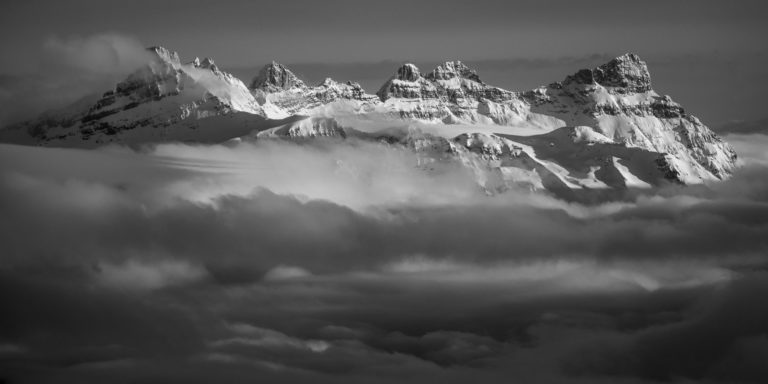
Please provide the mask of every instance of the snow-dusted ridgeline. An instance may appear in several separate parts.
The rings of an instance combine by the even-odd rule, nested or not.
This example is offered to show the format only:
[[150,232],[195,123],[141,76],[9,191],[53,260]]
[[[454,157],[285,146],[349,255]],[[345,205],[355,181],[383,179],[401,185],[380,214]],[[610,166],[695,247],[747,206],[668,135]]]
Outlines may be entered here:
[[647,65],[635,54],[626,54],[596,68],[581,70],[565,79],[527,92],[513,92],[484,83],[476,72],[460,61],[449,61],[423,75],[414,64],[403,64],[375,95],[366,93],[358,83],[327,80],[310,87],[283,65],[273,62],[262,68],[249,85],[219,69],[210,57],[182,64],[177,53],[161,47],[151,47],[155,59],[100,96],[85,98],[76,104],[0,131],[2,141],[39,145],[89,147],[115,142],[130,144],[172,141],[221,142],[234,138],[271,138],[354,137],[404,145],[430,159],[454,158],[486,175],[495,174],[493,183],[530,185],[533,189],[570,188],[646,187],[668,181],[693,183],[726,178],[735,167],[736,156],[731,147],[669,97],[654,92]]

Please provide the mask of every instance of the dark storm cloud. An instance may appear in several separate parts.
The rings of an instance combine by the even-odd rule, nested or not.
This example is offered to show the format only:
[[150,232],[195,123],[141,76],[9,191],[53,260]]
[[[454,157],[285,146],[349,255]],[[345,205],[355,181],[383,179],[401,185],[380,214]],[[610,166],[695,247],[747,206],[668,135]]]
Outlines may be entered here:
[[[237,382],[256,375],[278,382],[375,382],[379,381],[506,382],[510,376],[530,382],[638,382],[661,379],[760,381],[766,374],[758,363],[765,354],[765,315],[757,302],[765,288],[766,256],[768,169],[757,164],[741,169],[727,182],[701,187],[675,187],[628,194],[621,200],[595,205],[570,204],[551,197],[515,192],[491,198],[465,185],[469,177],[448,166],[432,176],[411,168],[413,158],[376,147],[351,142],[334,146],[266,143],[233,147],[168,145],[135,153],[119,148],[89,151],[2,146],[0,172],[1,305],[9,315],[0,320],[0,364],[11,380],[101,382],[120,376],[127,382]],[[359,195],[370,197],[361,205]]]

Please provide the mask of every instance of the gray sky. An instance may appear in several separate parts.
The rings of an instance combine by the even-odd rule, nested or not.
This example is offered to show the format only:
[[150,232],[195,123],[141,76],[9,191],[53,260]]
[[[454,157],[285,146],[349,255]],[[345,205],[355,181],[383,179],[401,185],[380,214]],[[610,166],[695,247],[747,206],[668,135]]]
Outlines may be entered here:
[[401,1],[292,0],[284,1],[75,1],[28,1],[6,4],[0,20],[3,30],[0,40],[5,48],[16,51],[18,55],[3,55],[2,69],[9,69],[27,60],[40,41],[51,35],[89,34],[112,31],[130,34],[149,44],[165,44],[189,56],[196,55],[213,56],[230,65],[245,65],[273,59],[289,62],[333,62],[399,60],[435,60],[457,57],[465,59],[534,58],[636,51],[642,54],[765,51],[765,44],[761,41],[768,31],[764,1],[727,2],[723,1],[645,1],[639,2],[591,1],[493,1],[481,0]]
[[[763,1],[652,1],[632,2],[600,1],[493,1],[483,0],[399,1],[296,0],[292,1],[34,1],[6,3],[0,16],[0,43],[6,52],[0,58],[0,75],[12,76],[49,71],[54,60],[43,51],[47,41],[81,38],[108,32],[133,38],[145,45],[163,45],[179,52],[186,61],[198,56],[212,56],[221,67],[232,71],[248,82],[258,67],[274,59],[297,67],[309,82],[320,81],[327,73],[342,80],[356,80],[373,93],[402,61],[413,61],[427,70],[441,60],[460,59],[474,64],[489,83],[518,91],[558,80],[584,66],[598,65],[606,58],[633,51],[649,62],[657,91],[669,94],[711,124],[737,119],[756,119],[766,115],[757,109],[766,102],[761,89],[767,84],[768,48],[764,38],[768,33],[768,5]],[[727,101],[717,95],[721,92],[728,92]]]

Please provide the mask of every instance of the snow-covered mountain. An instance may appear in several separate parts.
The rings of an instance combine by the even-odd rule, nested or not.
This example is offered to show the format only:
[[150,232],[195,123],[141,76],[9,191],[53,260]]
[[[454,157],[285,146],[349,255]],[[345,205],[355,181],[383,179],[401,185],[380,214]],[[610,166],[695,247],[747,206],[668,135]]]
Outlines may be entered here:
[[27,144],[92,147],[115,141],[128,144],[169,141],[221,142],[231,139],[308,138],[320,136],[372,140],[409,147],[425,161],[459,161],[477,171],[479,182],[489,189],[522,184],[538,189],[577,188],[644,187],[668,181],[693,183],[726,178],[735,166],[736,156],[730,146],[668,96],[662,96],[653,91],[647,65],[635,54],[626,54],[596,68],[581,70],[565,79],[527,92],[509,91],[484,83],[476,72],[460,61],[449,61],[423,75],[414,64],[403,64],[375,95],[366,93],[358,83],[327,80],[310,87],[283,65],[273,62],[261,69],[249,85],[219,69],[210,58],[181,64],[178,54],[161,47],[152,47],[153,60],[102,95],[83,99],[74,105],[0,131],[0,140]]
[[[692,183],[726,178],[735,167],[736,155],[731,147],[668,96],[661,96],[652,90],[648,67],[637,55],[627,53],[597,68],[582,70],[564,80],[526,92],[512,92],[483,83],[475,71],[459,61],[445,63],[423,76],[414,64],[403,64],[377,93],[381,102],[368,98],[351,103],[338,98],[319,104],[302,104],[302,112],[312,117],[261,133],[270,135],[281,134],[289,137],[306,136],[360,136],[359,129],[371,121],[401,121],[427,123],[419,126],[430,134],[417,133],[418,141],[431,140],[433,144],[423,146],[460,153],[455,146],[433,141],[463,142],[464,149],[494,162],[507,179],[517,181],[525,179],[537,187],[560,186],[571,188],[640,187],[658,184],[664,180]],[[498,156],[516,157],[517,161],[499,161]],[[410,129],[405,142],[413,141],[414,130]],[[373,131],[373,137],[387,136],[380,131]],[[501,146],[510,149],[499,154]]]
[[59,110],[49,112],[36,119],[0,131],[0,140],[32,144],[58,146],[91,147],[113,142],[130,143],[142,143],[160,141],[223,141],[262,127],[269,120],[265,117],[270,113],[269,106],[262,107],[243,82],[230,74],[220,70],[211,58],[197,59],[182,65],[177,53],[162,47],[151,47],[153,60],[132,74],[99,97],[86,97],[75,104]]
[[664,153],[673,171],[682,182],[691,183],[714,178],[720,179],[728,176],[735,166],[736,153],[698,119],[688,113],[668,96],[662,96],[653,91],[649,72],[645,63],[635,54],[625,54],[593,70],[582,70],[560,82],[551,84],[523,94],[532,112],[546,114],[562,120],[568,125],[584,125],[594,127],[596,131],[626,146]]
[[284,112],[274,117],[284,117],[292,115],[311,115],[313,110],[333,102],[341,100],[347,100],[362,103],[379,103],[378,98],[374,95],[366,94],[360,85],[352,82],[340,83],[330,78],[326,78],[323,82],[314,87],[309,87],[286,67],[276,62],[272,62],[261,69],[251,84],[251,91],[262,104],[275,105]]

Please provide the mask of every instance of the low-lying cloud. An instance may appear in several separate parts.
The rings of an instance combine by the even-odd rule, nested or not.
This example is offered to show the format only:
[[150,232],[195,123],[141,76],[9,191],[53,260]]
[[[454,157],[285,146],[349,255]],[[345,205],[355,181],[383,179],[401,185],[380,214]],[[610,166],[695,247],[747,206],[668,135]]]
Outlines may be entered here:
[[0,365],[4,380],[27,382],[154,382],[238,382],[255,376],[270,382],[467,382],[508,382],[511,376],[525,382],[760,382],[768,377],[762,363],[768,355],[768,312],[761,311],[768,263],[768,166],[751,161],[727,182],[699,187],[672,187],[625,194],[618,200],[589,205],[563,201],[553,196],[516,191],[490,197],[463,168],[449,162],[424,167],[407,151],[369,143],[297,143],[268,141],[227,146],[162,145],[136,152],[118,147],[89,151],[0,145],[0,264]]

